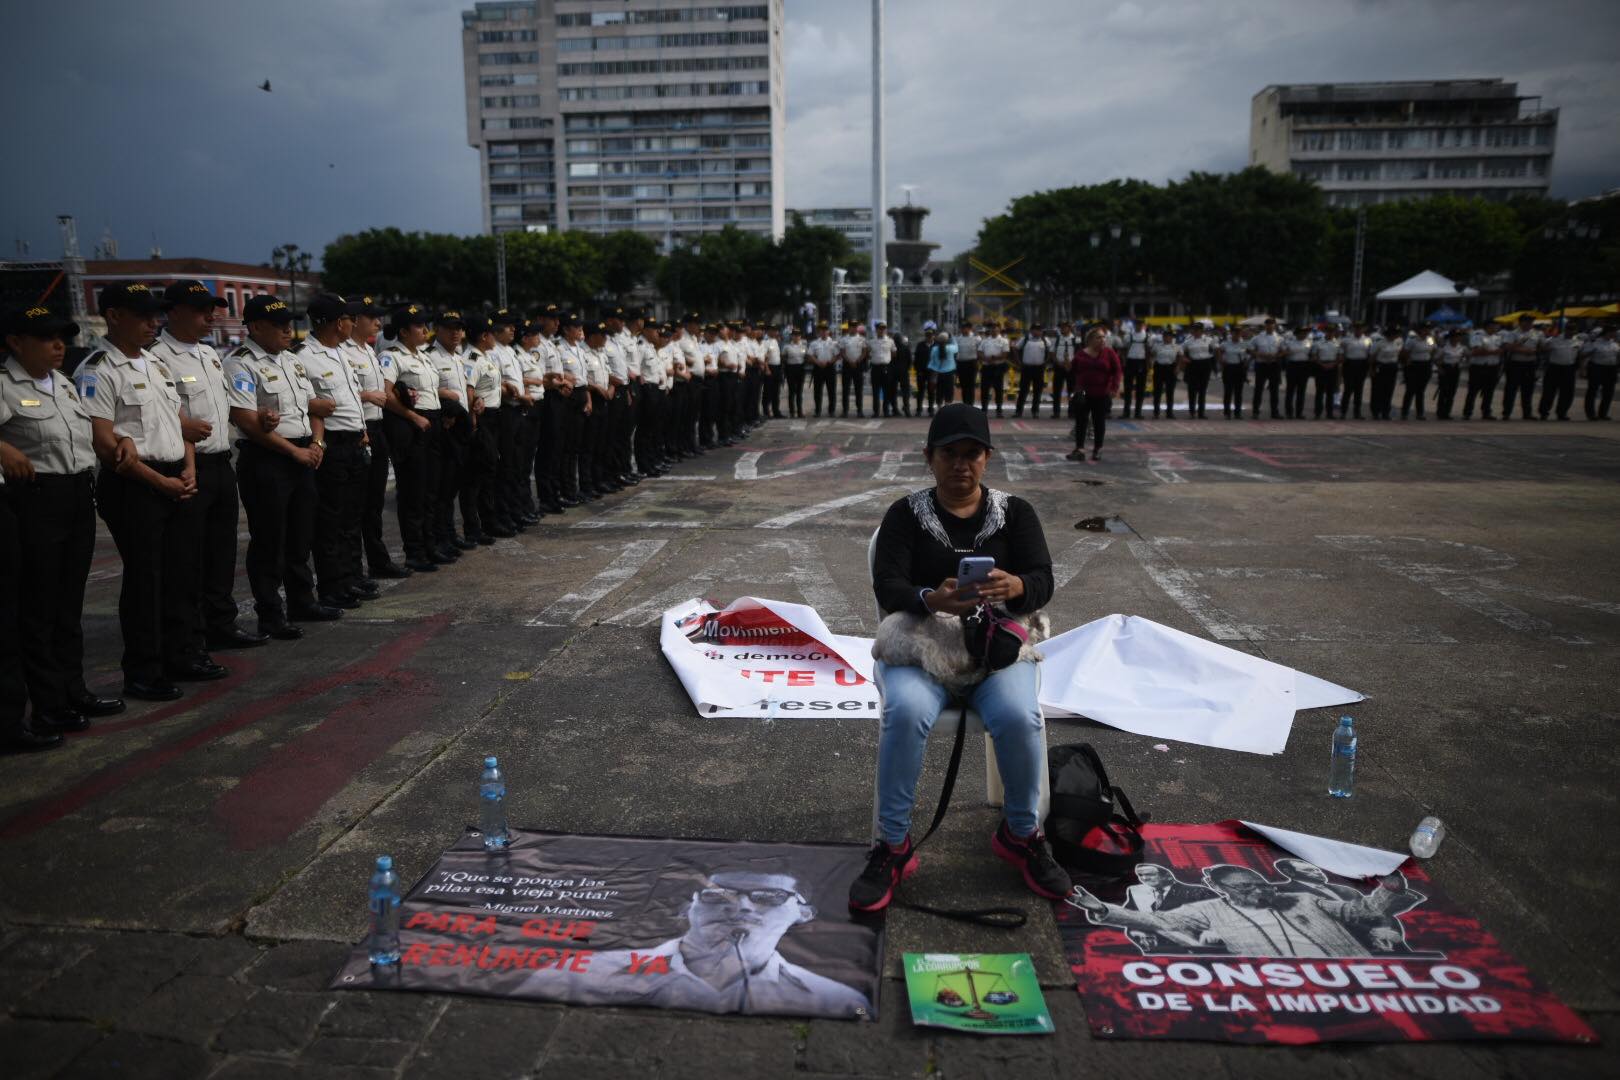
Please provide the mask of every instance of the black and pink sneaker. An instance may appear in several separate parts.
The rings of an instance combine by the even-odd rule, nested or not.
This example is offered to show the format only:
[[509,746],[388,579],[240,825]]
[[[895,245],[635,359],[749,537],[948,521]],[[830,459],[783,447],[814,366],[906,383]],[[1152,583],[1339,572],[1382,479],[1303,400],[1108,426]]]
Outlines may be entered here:
[[849,906],[852,911],[873,912],[883,910],[891,903],[895,890],[901,882],[917,871],[918,861],[909,834],[901,846],[893,847],[881,840],[874,841],[865,869],[851,885],[849,897]]
[[1020,869],[1027,886],[1038,895],[1051,899],[1062,899],[1072,891],[1073,885],[1068,873],[1057,863],[1043,834],[1038,830],[1024,838],[1015,837],[1004,819],[992,839],[992,850],[998,857]]

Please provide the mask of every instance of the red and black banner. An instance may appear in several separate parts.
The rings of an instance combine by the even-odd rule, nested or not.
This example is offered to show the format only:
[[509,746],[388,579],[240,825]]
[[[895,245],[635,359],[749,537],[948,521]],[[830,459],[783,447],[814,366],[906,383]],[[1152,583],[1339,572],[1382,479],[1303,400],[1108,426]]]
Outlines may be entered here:
[[1203,825],[1146,825],[1143,858],[1134,875],[1105,889],[1079,891],[1056,906],[1060,933],[1094,1034],[1105,1037],[1194,1039],[1246,1043],[1303,1044],[1334,1041],[1424,1041],[1494,1039],[1597,1042],[1593,1031],[1510,957],[1477,920],[1458,909],[1411,859],[1405,871],[1371,883],[1338,877],[1275,846],[1234,822]]
[[513,844],[502,853],[485,853],[480,835],[469,832],[403,898],[400,962],[374,968],[362,941],[331,982],[335,989],[395,989],[525,998],[585,1005],[638,1005],[712,1012],[859,1019],[875,1019],[883,946],[882,926],[852,921],[847,908],[848,887],[864,866],[865,849],[854,845],[743,842],[573,835],[513,830]]

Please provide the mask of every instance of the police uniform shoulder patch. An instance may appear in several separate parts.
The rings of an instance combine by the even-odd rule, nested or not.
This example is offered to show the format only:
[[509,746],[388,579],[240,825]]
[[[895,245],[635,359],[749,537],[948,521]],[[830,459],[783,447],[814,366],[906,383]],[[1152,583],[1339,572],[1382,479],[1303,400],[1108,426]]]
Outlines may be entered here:
[[245,344],[234,350],[229,354],[231,358],[252,358],[252,352]]

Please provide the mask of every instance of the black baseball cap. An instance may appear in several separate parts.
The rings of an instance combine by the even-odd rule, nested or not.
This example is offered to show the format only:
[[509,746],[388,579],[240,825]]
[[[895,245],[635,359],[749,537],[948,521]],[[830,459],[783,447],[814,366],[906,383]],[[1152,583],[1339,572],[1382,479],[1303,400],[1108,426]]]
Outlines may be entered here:
[[468,315],[462,321],[468,340],[473,342],[482,334],[492,329],[493,323],[484,317],[476,315]]
[[293,322],[294,316],[291,308],[286,302],[273,294],[258,294],[249,299],[244,308],[243,322],[266,321],[281,325],[287,325]]
[[610,319],[614,319],[622,321],[626,319],[626,312],[623,306],[616,305],[606,309],[603,315],[603,320]]
[[456,328],[461,328],[465,325],[460,311],[452,309],[441,312],[433,321],[436,326]]
[[367,295],[361,297],[358,303],[359,307],[355,314],[376,318],[380,318],[388,314],[388,309],[378,303],[373,296]]
[[117,281],[108,283],[101,288],[98,299],[98,309],[102,314],[112,309],[126,310],[139,314],[156,314],[164,309],[163,303],[146,284],[132,281]]
[[543,330],[541,326],[538,322],[530,322],[521,326],[518,330],[519,337],[539,336],[543,336]]
[[587,336],[598,335],[606,335],[607,329],[604,321],[597,321],[585,325],[585,331]]
[[537,321],[548,318],[561,320],[562,313],[558,305],[554,303],[549,303],[532,317]]
[[79,333],[79,326],[68,317],[38,304],[6,311],[3,321],[4,333],[46,339],[58,337],[71,338]]
[[163,306],[168,309],[183,305],[204,310],[227,307],[225,299],[215,295],[200,281],[192,280],[181,280],[172,283],[163,291]]
[[501,308],[494,312],[489,321],[494,326],[508,326],[519,327],[524,321],[520,315],[506,308]]
[[930,449],[965,440],[974,440],[989,448],[993,448],[987,419],[984,412],[976,407],[960,402],[944,405],[935,415],[929,426],[926,447]]
[[422,306],[415,304],[409,304],[395,308],[391,317],[392,325],[397,328],[415,325],[429,325],[432,320],[431,314]]
[[348,301],[338,294],[327,292],[320,292],[307,304],[306,313],[312,322],[324,323],[334,321],[344,316],[352,316],[361,313],[361,303]]

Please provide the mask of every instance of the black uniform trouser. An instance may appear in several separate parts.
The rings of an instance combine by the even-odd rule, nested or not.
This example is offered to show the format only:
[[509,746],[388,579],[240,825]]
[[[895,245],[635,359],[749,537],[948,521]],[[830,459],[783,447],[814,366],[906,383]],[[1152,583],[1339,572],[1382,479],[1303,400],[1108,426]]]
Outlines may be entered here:
[[981,364],[980,403],[981,409],[988,411],[990,400],[993,395],[998,417],[1001,413],[1005,395],[1005,379],[1009,364],[998,362]]
[[532,495],[526,479],[527,468],[532,468],[534,448],[528,443],[530,407],[512,398],[504,398],[499,410],[500,424],[494,434],[496,446],[495,474],[491,484],[491,515],[485,523],[486,529],[491,521],[508,526],[533,508]]
[[783,370],[781,366],[768,367],[764,378],[763,387],[763,411],[766,416],[773,418],[783,418],[781,407],[781,394],[783,379]]
[[648,473],[661,462],[664,450],[663,435],[663,418],[666,396],[660,388],[642,383],[637,400],[637,417],[635,439],[635,464],[638,471]]
[[182,504],[181,513],[191,519],[186,535],[192,544],[188,564],[193,567],[193,600],[198,615],[193,621],[192,652],[199,658],[207,654],[205,635],[229,634],[234,629],[238,609],[233,595],[236,575],[240,510],[237,482],[229,451],[195,454],[197,494]]
[[698,442],[696,428],[697,402],[700,391],[700,380],[694,377],[684,380],[678,380],[673,388],[672,447],[674,451],[690,454],[697,450]]
[[542,449],[536,461],[536,470],[548,475],[558,497],[577,498],[579,491],[578,459],[580,422],[583,406],[582,393],[588,400],[588,393],[577,388],[570,393],[559,388],[547,394],[542,403],[546,410],[546,422],[542,430]]
[[1308,362],[1288,361],[1284,363],[1285,392],[1284,397],[1284,411],[1286,417],[1292,419],[1304,417],[1305,407],[1305,397],[1311,374],[1311,366]]
[[1279,383],[1281,376],[1281,361],[1264,361],[1256,360],[1253,366],[1255,379],[1252,403],[1252,413],[1257,418],[1261,416],[1262,393],[1269,393],[1269,401],[1272,418],[1279,418]]
[[976,358],[964,362],[959,355],[955,375],[964,402],[970,404],[976,400],[979,375],[979,363]]
[[1328,419],[1335,419],[1335,405],[1338,389],[1338,369],[1334,367],[1323,367],[1318,365],[1313,372],[1314,392],[1314,416],[1319,419],[1325,414]]
[[763,373],[757,366],[749,366],[742,374],[743,398],[743,421],[748,424],[756,424],[762,419]]
[[1532,407],[1532,399],[1536,378],[1536,361],[1508,359],[1505,364],[1504,391],[1502,401],[1502,410],[1504,418],[1511,416],[1515,399],[1519,401],[1522,419],[1530,419]]
[[[902,353],[897,351],[895,358],[891,360],[889,369],[890,391],[898,406],[898,410],[907,416],[911,415],[912,392],[910,359]],[[893,408],[890,415],[894,415]]]
[[[123,641],[122,668],[127,681],[154,682],[163,679],[165,663],[186,663],[191,621],[188,581],[192,569],[184,563],[185,549],[178,503],[141,480],[124,478],[108,467],[98,473],[96,504],[114,539],[123,564],[119,601],[119,621]],[[184,462],[145,462],[148,467],[165,476],[179,477]]]
[[1247,374],[1244,363],[1223,363],[1221,372],[1223,387],[1223,414],[1242,418],[1243,390]]
[[477,539],[499,524],[501,515],[497,512],[495,485],[499,472],[499,438],[504,419],[503,410],[485,408],[470,432],[463,469],[463,478],[459,498],[464,531],[468,539]]
[[1408,362],[1404,372],[1404,383],[1405,389],[1401,409],[1403,420],[1407,415],[1415,405],[1416,414],[1421,420],[1425,415],[1427,387],[1432,376],[1432,361]]
[[[16,546],[10,569],[25,568],[8,603],[21,604],[12,614],[21,633],[21,652],[28,692],[36,711],[66,709],[72,700],[89,696],[84,682],[82,617],[84,594],[95,542],[94,472],[67,475],[36,474],[33,480],[6,484],[10,505],[15,514]],[[236,537],[233,529],[230,541],[234,555]]]
[[523,409],[515,453],[519,459],[518,499],[521,510],[532,513],[539,509],[539,503],[554,503],[557,497],[553,474],[549,466],[549,430],[553,417],[550,399],[554,396],[562,396],[560,391],[548,391],[546,396]]
[[734,439],[739,436],[742,423],[741,405],[743,385],[741,376],[735,371],[720,371],[716,376],[717,418],[717,435],[720,440]]
[[1563,365],[1547,364],[1543,378],[1543,386],[1538,409],[1540,415],[1544,420],[1550,415],[1556,402],[1556,413],[1561,418],[1567,418],[1575,395],[1576,370],[1574,364]]
[[456,536],[455,513],[457,498],[463,483],[463,473],[472,432],[469,418],[458,413],[447,417],[442,413],[436,422],[440,425],[439,441],[440,455],[438,483],[432,493],[429,520],[430,541],[436,546],[441,547],[452,544]]
[[1038,416],[1045,380],[1045,365],[1021,365],[1019,369],[1019,382],[1015,408],[1015,416],[1022,416],[1027,397],[1032,396],[1034,412]]
[[1438,374],[1436,400],[1436,414],[1439,419],[1450,419],[1461,377],[1461,366],[1441,364]]
[[700,445],[706,448],[711,448],[717,443],[717,431],[719,424],[719,381],[718,374],[710,374],[703,377],[698,401],[698,428]]
[[374,574],[381,568],[391,565],[393,561],[383,536],[382,518],[392,455],[387,432],[387,422],[379,419],[366,422],[371,454],[365,480],[361,521],[361,530],[366,566]]
[[807,373],[805,365],[801,364],[785,365],[787,387],[788,417],[802,418],[804,414],[804,385]]
[[435,545],[431,542],[428,521],[429,493],[436,489],[439,463],[438,440],[440,432],[438,411],[423,413],[429,422],[426,430],[421,430],[410,420],[390,412],[385,414],[384,424],[396,482],[396,511],[405,558],[409,562],[426,562]]
[[1128,418],[1134,413],[1139,419],[1142,414],[1144,401],[1146,396],[1147,371],[1148,365],[1146,359],[1135,359],[1123,361],[1123,370],[1122,409],[1121,418]]
[[1480,365],[1471,364],[1468,369],[1467,387],[1463,408],[1463,419],[1471,419],[1477,397],[1480,403],[1482,414],[1485,419],[1493,419],[1492,404],[1495,389],[1500,376],[1500,364]]
[[1615,392],[1617,368],[1615,365],[1601,365],[1589,363],[1587,367],[1587,387],[1584,400],[1584,408],[1587,419],[1592,420],[1608,418]]
[[[1058,418],[1061,411],[1061,397],[1067,388],[1070,394],[1070,413],[1075,411],[1071,381],[1071,368],[1067,365],[1052,364],[1050,368],[1051,418]],[[1038,399],[1036,400],[1036,411],[1038,412]]]
[[1368,360],[1364,358],[1344,360],[1342,369],[1343,381],[1343,391],[1341,401],[1341,417],[1349,417],[1353,406],[1353,414],[1356,419],[1361,419],[1363,400],[1363,390],[1368,371]]
[[[1112,398],[1104,395],[1085,394],[1074,407],[1076,422],[1074,430],[1076,449],[1083,449],[1089,427],[1092,434],[1094,450],[1100,450],[1105,436],[1106,422],[1112,407]],[[1071,405],[1075,401],[1071,394]]]
[[898,414],[898,409],[894,400],[894,394],[891,377],[894,362],[892,358],[889,364],[868,364],[872,412],[874,417]]
[[840,379],[840,390],[842,406],[842,414],[847,415],[849,410],[851,394],[853,392],[857,414],[863,413],[863,379],[867,365],[865,361],[853,362],[846,359],[843,363]]
[[23,729],[28,696],[20,645],[19,603],[20,563],[20,545],[16,518],[11,506],[10,485],[0,486],[0,733],[15,732]]
[[815,416],[822,416],[823,391],[825,390],[828,414],[831,415],[835,410],[835,370],[832,364],[812,366],[812,377],[813,381],[812,392]]
[[367,451],[362,444],[363,432],[329,432],[324,437],[327,446],[315,477],[318,500],[314,523],[313,552],[319,597],[341,598],[350,588],[358,585],[361,577],[361,541],[360,519],[363,508],[363,496],[369,463]]
[[1391,415],[1394,392],[1400,370],[1398,365],[1374,363],[1371,376],[1370,403],[1371,414],[1376,419],[1389,419]]
[[[285,587],[287,608],[311,607],[316,601],[314,582],[309,566],[317,504],[315,472],[282,453],[267,450],[254,443],[241,443],[238,482],[251,531],[245,560],[248,579],[255,601],[255,609],[261,619],[280,620],[285,614],[280,590]],[[307,447],[309,438],[291,440],[296,446]]]
[[617,476],[629,474],[632,470],[632,452],[636,415],[636,400],[640,393],[640,385],[628,383],[617,387],[609,410],[612,421],[611,435],[613,454],[610,462],[612,475]]
[[1185,374],[1185,382],[1187,390],[1189,417],[1205,418],[1207,407],[1207,393],[1213,370],[1213,359],[1191,360]]
[[1155,364],[1153,366],[1153,387],[1152,392],[1153,414],[1156,419],[1160,414],[1161,393],[1167,415],[1173,418],[1177,370],[1174,364]]

